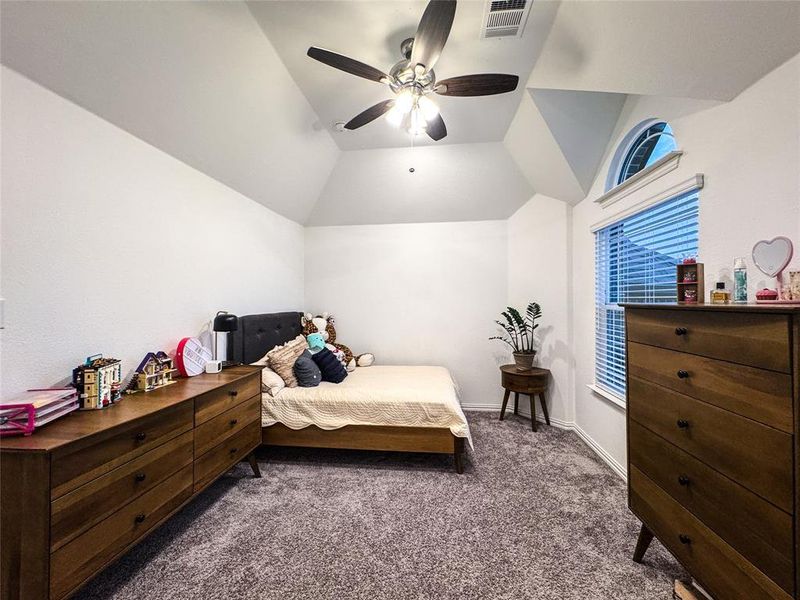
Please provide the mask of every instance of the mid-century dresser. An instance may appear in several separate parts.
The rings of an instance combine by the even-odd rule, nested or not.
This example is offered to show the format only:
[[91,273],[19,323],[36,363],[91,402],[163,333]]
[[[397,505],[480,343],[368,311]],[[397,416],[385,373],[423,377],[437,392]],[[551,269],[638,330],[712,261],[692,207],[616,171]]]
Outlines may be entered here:
[[0,598],[4,600],[54,600],[67,597],[145,536],[236,463],[248,456],[255,475],[260,476],[253,452],[261,440],[260,406],[261,368],[244,366],[182,380],[154,391],[127,396],[119,403],[104,410],[73,413],[27,436],[0,440]]
[[797,599],[800,587],[798,514],[800,467],[798,441],[800,374],[800,307],[768,305],[626,305],[628,464],[629,506],[643,523],[633,559],[640,562],[654,534],[716,600]]

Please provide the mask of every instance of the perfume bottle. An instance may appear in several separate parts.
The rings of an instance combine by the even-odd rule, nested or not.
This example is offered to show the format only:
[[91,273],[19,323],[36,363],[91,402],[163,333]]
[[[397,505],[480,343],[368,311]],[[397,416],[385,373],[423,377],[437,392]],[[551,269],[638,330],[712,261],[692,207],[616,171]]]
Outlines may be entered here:
[[725,287],[725,282],[717,282],[714,289],[711,290],[710,295],[710,303],[715,304],[726,304],[730,303],[731,293]]
[[735,258],[734,269],[734,286],[733,299],[734,303],[747,303],[747,269],[744,257]]

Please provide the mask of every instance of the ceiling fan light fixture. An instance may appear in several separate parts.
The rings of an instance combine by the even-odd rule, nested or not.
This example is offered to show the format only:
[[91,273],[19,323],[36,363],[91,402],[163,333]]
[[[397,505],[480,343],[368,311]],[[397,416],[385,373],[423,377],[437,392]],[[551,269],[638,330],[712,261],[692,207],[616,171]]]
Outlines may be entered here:
[[421,110],[416,109],[411,113],[410,120],[410,125],[407,132],[413,136],[426,134],[427,122]]
[[415,104],[415,99],[413,91],[409,88],[399,91],[395,100],[394,109],[399,110],[403,115],[411,112]]
[[389,124],[395,127],[400,127],[406,115],[407,114],[396,105],[386,113],[386,119]]
[[421,96],[418,100],[418,105],[419,109],[422,113],[426,121],[429,121],[435,118],[439,113],[439,109],[437,105],[429,98],[425,96]]

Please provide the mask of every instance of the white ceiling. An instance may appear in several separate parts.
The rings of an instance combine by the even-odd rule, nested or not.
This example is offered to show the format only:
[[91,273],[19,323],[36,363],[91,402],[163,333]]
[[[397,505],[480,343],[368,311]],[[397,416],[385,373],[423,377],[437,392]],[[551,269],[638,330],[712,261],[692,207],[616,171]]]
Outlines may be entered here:
[[528,87],[657,95],[729,101],[764,75],[800,52],[800,1],[657,0],[637,1],[587,1],[565,0],[560,7],[549,36],[528,81]]
[[487,220],[507,218],[532,197],[534,191],[502,143],[484,143],[400,148],[376,149],[343,152],[308,221],[308,225],[339,225]]
[[248,10],[242,2],[2,2],[1,62],[22,74],[258,202],[295,221],[304,222],[313,207],[339,155],[338,150]]
[[[304,2],[290,1],[248,2],[253,14],[271,41],[294,79],[342,150],[411,146],[409,136],[401,129],[394,128],[381,118],[355,131],[334,132],[333,123],[347,121],[368,107],[393,96],[387,86],[348,74],[311,59],[305,54],[310,46],[317,46],[349,56],[386,72],[401,59],[400,44],[405,38],[413,37],[427,2],[423,0],[329,0]],[[558,8],[557,2],[542,0],[534,1],[523,38],[479,38],[486,0],[459,0],[453,28],[435,71],[438,79],[468,74],[492,72],[516,74],[521,77],[517,92],[487,97],[462,98],[434,96],[448,129],[448,136],[438,143],[425,136],[416,137],[414,145],[502,141],[516,110],[526,82]]]
[[331,123],[349,118],[388,95],[384,86],[337,71],[305,56],[310,44],[332,49],[386,70],[399,58],[399,41],[414,34],[425,0],[214,2],[77,1],[71,2],[0,2],[2,12],[0,57],[5,65],[288,218],[313,225],[504,219],[536,192],[574,203],[583,199],[606,150],[628,93],[729,100],[800,50],[800,2],[646,1],[535,1],[523,39],[479,39],[484,0],[459,0],[454,29],[435,72],[440,78],[489,71],[517,73],[526,84],[515,93],[486,98],[438,98],[450,135],[438,144],[417,137],[424,147],[410,148],[410,139],[380,120],[355,132],[331,133]]

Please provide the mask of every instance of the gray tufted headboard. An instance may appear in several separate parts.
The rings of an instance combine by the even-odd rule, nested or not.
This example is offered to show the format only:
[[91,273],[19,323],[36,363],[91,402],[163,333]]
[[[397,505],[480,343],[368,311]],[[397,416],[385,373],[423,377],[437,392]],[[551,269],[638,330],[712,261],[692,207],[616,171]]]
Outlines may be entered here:
[[260,359],[273,347],[284,343],[294,338],[302,333],[301,312],[284,312],[244,316],[238,318],[238,330],[228,335],[228,347],[227,354],[228,360],[248,364],[252,363]]

